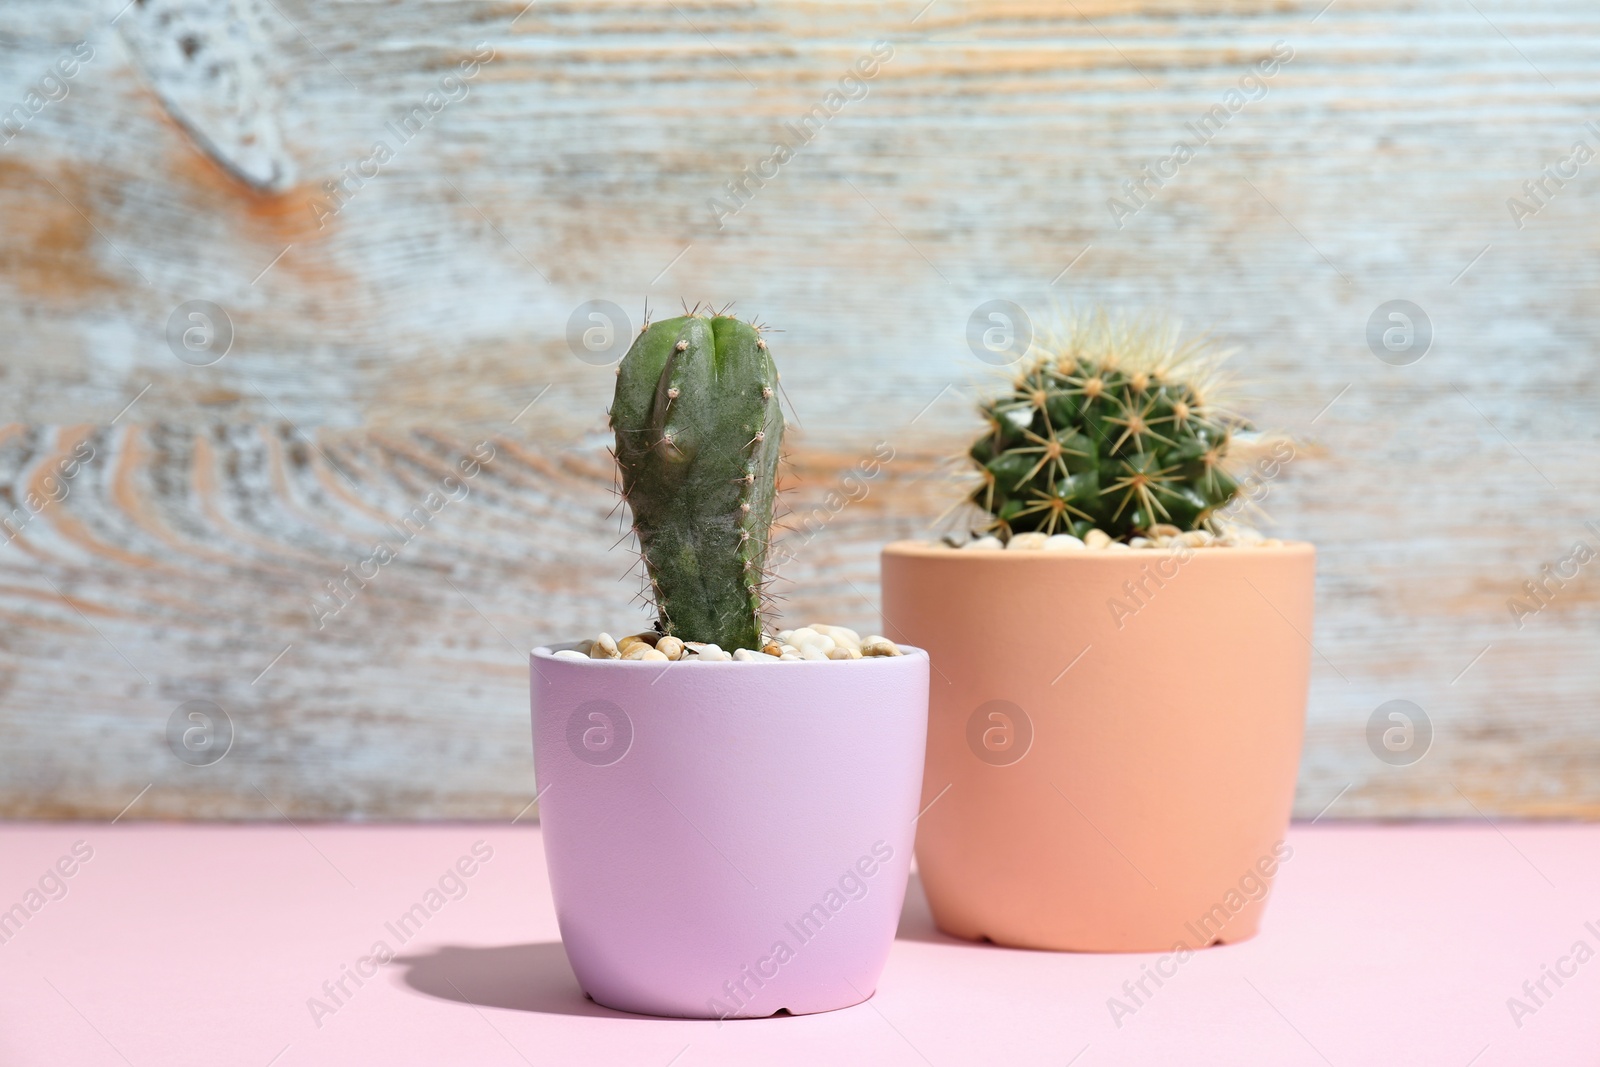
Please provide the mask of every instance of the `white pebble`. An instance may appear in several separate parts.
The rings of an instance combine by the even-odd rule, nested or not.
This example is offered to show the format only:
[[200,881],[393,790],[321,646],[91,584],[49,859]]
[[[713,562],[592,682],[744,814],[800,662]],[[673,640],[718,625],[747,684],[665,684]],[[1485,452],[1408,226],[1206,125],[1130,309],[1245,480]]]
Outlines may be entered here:
[[743,648],[733,650],[732,658],[737,661],[748,662],[771,658],[759,652]]
[[590,659],[617,659],[621,658],[616,642],[609,634],[601,632],[595,640],[589,652]]
[[1112,538],[1104,531],[1097,528],[1088,531],[1083,538],[1085,546],[1090,549],[1102,549],[1113,543]]
[[981,549],[1001,549],[1004,547],[999,539],[993,536],[985,536],[969,542],[962,546],[962,550]]
[[725,651],[713,644],[699,650],[695,658],[701,661],[712,662],[730,661],[732,657]]
[[861,638],[857,632],[846,627],[812,623],[809,628],[833,640],[835,644],[843,647],[859,649]]
[[880,635],[870,635],[863,641],[862,656],[867,657],[899,656],[903,654],[895,643]]
[[642,654],[631,658],[643,661],[658,661],[665,662],[669,661],[669,657],[657,649],[651,648]]
[[1046,551],[1070,551],[1081,550],[1086,547],[1084,541],[1071,534],[1058,534],[1048,537],[1042,547]]
[[777,642],[781,645],[792,644],[792,630],[781,630],[776,636]]
[[1130,551],[1130,545],[1126,543],[1118,541],[1114,541],[1104,546],[1105,550],[1110,551]]
[[785,652],[780,655],[779,660],[784,661],[796,662],[803,660],[800,655],[788,652]]
[[584,660],[591,658],[583,652],[569,649],[555,651],[554,656],[558,658],[580,659]]
[[684,643],[676,637],[670,636],[663,636],[658,641],[655,647],[657,651],[661,652],[668,660],[678,660],[683,657],[685,649]]
[[1131,549],[1139,549],[1156,547],[1155,542],[1148,538],[1137,536],[1130,539],[1128,544]]
[[1049,535],[1039,532],[1026,532],[1013,535],[1006,547],[1010,550],[1038,550],[1043,548],[1049,539]]
[[813,648],[825,655],[839,644],[833,638],[810,627],[801,627],[792,633],[792,644],[803,652],[808,648]]
[[831,660],[841,660],[860,659],[864,655],[859,651],[846,646],[840,645],[831,650],[826,653],[826,657]]
[[814,646],[809,645],[802,648],[801,657],[803,660],[826,661],[828,658],[826,654],[820,651]]

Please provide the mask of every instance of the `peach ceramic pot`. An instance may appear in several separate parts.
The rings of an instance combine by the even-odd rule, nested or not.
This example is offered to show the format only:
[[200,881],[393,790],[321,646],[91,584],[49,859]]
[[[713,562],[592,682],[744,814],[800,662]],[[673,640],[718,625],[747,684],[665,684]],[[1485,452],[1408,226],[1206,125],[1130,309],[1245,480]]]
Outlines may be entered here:
[[1302,741],[1311,648],[1315,554],[1312,546],[1067,552],[966,550],[901,541],[881,554],[885,635],[927,649],[933,668],[926,767],[916,849],[920,876],[939,928],[956,936],[1018,947],[1095,951],[1166,951],[1241,940],[1256,934],[1272,875],[1292,854],[1285,839]]
[[530,661],[536,771],[547,863],[563,945],[582,989],[599,1004],[632,1012],[699,1019],[821,1012],[859,1003],[873,994],[895,936],[911,861],[927,725],[928,658],[918,649],[899,657],[820,662],[658,662],[573,659],[538,648]]

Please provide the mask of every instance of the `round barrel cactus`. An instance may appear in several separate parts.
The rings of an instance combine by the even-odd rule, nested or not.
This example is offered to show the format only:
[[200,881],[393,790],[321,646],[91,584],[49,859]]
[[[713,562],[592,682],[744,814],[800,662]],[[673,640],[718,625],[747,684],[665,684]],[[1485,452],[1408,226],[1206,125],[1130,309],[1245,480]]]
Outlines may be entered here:
[[1243,420],[1218,408],[1210,394],[1221,353],[1206,339],[1179,344],[1176,329],[1162,324],[1139,326],[1098,316],[1073,320],[1056,340],[1033,354],[1007,394],[980,404],[989,429],[968,450],[981,478],[970,499],[991,516],[985,528],[1004,539],[1021,532],[1084,534],[1095,527],[1120,541],[1164,524],[1187,530],[1206,526],[1213,513],[1233,499],[1240,488],[1224,467],[1232,433],[1250,428]]

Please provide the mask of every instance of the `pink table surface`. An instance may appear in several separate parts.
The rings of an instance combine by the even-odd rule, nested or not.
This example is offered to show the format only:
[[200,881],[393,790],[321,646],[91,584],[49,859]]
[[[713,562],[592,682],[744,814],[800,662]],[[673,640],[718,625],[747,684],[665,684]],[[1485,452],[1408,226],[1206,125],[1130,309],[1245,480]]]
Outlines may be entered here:
[[[877,996],[856,1008],[815,1016],[722,1023],[632,1017],[595,1006],[580,995],[559,942],[537,827],[517,825],[237,827],[122,824],[0,824],[0,908],[33,902],[38,910],[0,946],[0,1066],[79,1065],[294,1067],[301,1065],[735,1064],[1020,1065],[1040,1064],[1507,1065],[1600,1064],[1600,961],[1576,946],[1600,952],[1600,827],[1563,825],[1298,826],[1260,938],[1196,954],[1137,1005],[1124,991],[1158,956],[1031,953],[956,942],[937,933],[916,884]],[[47,875],[77,844],[92,855],[58,882]],[[380,939],[397,949],[397,960],[381,968],[358,963]],[[472,873],[431,889],[466,856]],[[1554,972],[1536,1003],[1523,988]],[[1112,996],[1137,1009],[1113,1019]],[[389,928],[416,903],[411,926]],[[359,966],[376,972],[358,982],[346,976]],[[345,977],[338,1002],[323,989]],[[1513,996],[1533,1009],[1512,1016]]]

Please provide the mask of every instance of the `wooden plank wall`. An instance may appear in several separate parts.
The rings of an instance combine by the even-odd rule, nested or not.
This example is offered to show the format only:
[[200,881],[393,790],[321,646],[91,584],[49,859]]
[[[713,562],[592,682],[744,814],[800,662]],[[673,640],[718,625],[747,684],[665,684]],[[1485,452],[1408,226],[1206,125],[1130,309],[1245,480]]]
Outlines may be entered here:
[[[795,417],[790,505],[809,512],[882,440],[896,457],[788,566],[790,615],[875,628],[877,545],[925,531],[956,493],[938,464],[975,430],[970,401],[994,377],[965,344],[968,315],[984,300],[1010,299],[1042,319],[1060,302],[1167,311],[1236,345],[1242,394],[1258,421],[1301,442],[1268,501],[1277,532],[1321,547],[1315,677],[1297,811],[1336,817],[1600,816],[1600,583],[1582,566],[1517,626],[1507,602],[1582,539],[1597,545],[1600,291],[1600,163],[1577,158],[1599,148],[1600,9],[1574,0],[1171,0],[876,4],[759,0],[606,3],[251,0],[8,1],[0,14],[0,303],[0,500],[28,517],[0,549],[0,808],[5,817],[448,818],[517,816],[533,796],[523,651],[533,643],[642,621],[612,498],[602,422],[613,371],[575,357],[566,324],[583,301],[612,300],[631,317],[703,298],[729,302],[785,330],[773,340]],[[494,456],[345,607],[318,623],[317,598],[478,447]],[[1390,767],[1367,748],[1367,719],[1391,698],[1422,706],[1436,735],[1420,763]],[[212,766],[185,766],[167,746],[168,720],[187,701],[214,702],[233,723],[232,749]],[[1368,317],[1396,298],[1424,308],[1434,339],[1420,363],[1390,366],[1368,350]],[[220,362],[167,340],[190,300],[224,308],[233,338]],[[1136,212],[1107,206],[1181,139],[1199,146]],[[708,205],[749,167],[768,172],[737,212]],[[774,144],[808,113],[817,130],[773,171]],[[1203,144],[1189,127],[1220,105],[1228,120]],[[860,85],[840,79],[878,43],[880,62]],[[1273,47],[1289,58],[1230,98]]]

